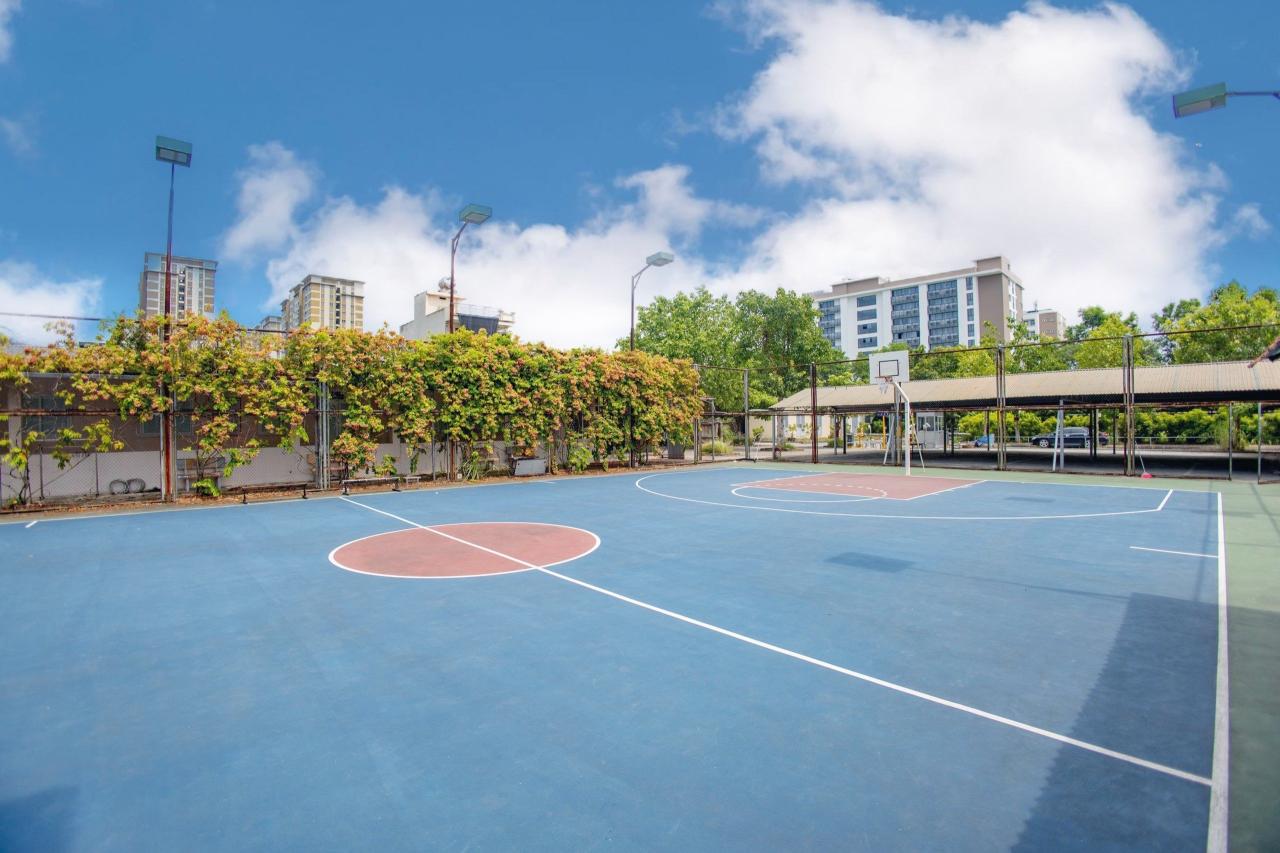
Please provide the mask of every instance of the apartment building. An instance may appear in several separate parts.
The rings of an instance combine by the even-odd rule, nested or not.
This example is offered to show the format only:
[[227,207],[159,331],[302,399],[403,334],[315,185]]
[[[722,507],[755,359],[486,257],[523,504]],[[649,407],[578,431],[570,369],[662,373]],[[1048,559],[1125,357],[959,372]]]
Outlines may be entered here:
[[[173,256],[172,260],[170,314],[175,320],[181,321],[193,316],[213,318],[217,261],[212,260]],[[145,252],[144,265],[139,282],[139,310],[148,318],[160,316],[164,311],[164,291],[166,284],[165,253]]]
[[281,315],[284,330],[289,331],[307,325],[315,329],[363,328],[363,282],[319,275],[309,275],[293,287],[281,306]]
[[819,308],[822,333],[851,359],[895,343],[928,349],[978,344],[988,323],[993,327],[998,340],[1010,339],[1009,319],[1023,317],[1023,284],[1012,272],[1009,262],[1003,255],[976,260],[974,266],[896,280],[879,277],[840,282],[828,290],[809,294]]
[[[448,326],[449,280],[443,279],[435,292],[425,291],[415,295],[412,320],[400,326],[400,335],[406,338],[424,340],[434,335],[446,333]],[[509,332],[514,323],[514,313],[496,308],[464,302],[461,296],[455,295],[455,327],[496,334]]]
[[1051,309],[1040,309],[1036,307],[1022,315],[1022,319],[1028,330],[1032,335],[1044,338],[1061,339],[1065,337],[1066,327],[1065,318],[1058,312]]

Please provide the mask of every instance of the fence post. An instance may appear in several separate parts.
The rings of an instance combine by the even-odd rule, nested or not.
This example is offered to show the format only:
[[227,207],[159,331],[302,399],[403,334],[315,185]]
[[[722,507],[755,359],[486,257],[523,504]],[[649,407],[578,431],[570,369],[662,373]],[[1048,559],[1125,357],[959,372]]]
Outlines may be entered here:
[[1133,338],[1131,334],[1126,334],[1123,339],[1122,358],[1122,371],[1125,417],[1125,431],[1126,435],[1125,452],[1125,476],[1134,476],[1136,472],[1135,462],[1136,454],[1136,416],[1134,408],[1135,399],[1134,378],[1134,359]]
[[1263,456],[1263,404],[1260,400],[1257,405],[1257,483],[1262,484]]
[[174,470],[175,466],[174,439],[173,399],[167,388],[162,384],[163,391],[165,398],[165,407],[161,415],[161,439],[162,493],[161,498],[163,503],[174,500]]
[[330,411],[329,392],[326,382],[317,382],[316,394],[317,412],[316,445],[316,486],[321,489],[327,489],[331,487],[329,454],[330,436]]
[[1003,344],[999,344],[995,352],[996,371],[997,421],[997,470],[1007,470],[1007,456],[1006,397],[1005,374],[1005,350]]
[[817,434],[818,426],[817,403],[817,372],[815,363],[810,363],[811,405],[811,462],[815,465],[818,461],[818,441]]
[[744,429],[743,435],[744,445],[744,457],[746,461],[751,461],[751,434],[749,392],[749,368],[744,368],[743,373],[743,395]]
[[1235,428],[1234,421],[1234,404],[1229,402],[1227,414],[1228,416],[1227,431],[1228,457],[1228,481],[1233,480],[1233,452]]

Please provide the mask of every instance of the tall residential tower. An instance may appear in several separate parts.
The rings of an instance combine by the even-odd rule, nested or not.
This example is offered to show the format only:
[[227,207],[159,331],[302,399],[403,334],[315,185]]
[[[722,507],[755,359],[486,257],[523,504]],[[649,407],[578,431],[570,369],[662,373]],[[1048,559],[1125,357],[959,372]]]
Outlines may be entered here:
[[998,341],[1010,340],[1010,317],[1019,322],[1023,316],[1022,301],[1023,287],[1003,255],[977,260],[972,267],[896,280],[877,277],[836,283],[828,290],[809,294],[818,306],[823,334],[850,359],[896,343],[929,349],[978,344],[989,322]]
[[282,302],[281,313],[285,330],[292,330],[308,324],[315,329],[351,328],[363,329],[363,282],[319,275],[309,275],[291,289],[289,296]]
[[[174,256],[170,284],[171,288],[170,313],[178,322],[196,315],[212,318],[214,314],[215,280],[218,261]],[[139,308],[147,318],[160,316],[164,311],[165,265],[166,254],[147,251],[144,256],[144,266],[139,283]]]

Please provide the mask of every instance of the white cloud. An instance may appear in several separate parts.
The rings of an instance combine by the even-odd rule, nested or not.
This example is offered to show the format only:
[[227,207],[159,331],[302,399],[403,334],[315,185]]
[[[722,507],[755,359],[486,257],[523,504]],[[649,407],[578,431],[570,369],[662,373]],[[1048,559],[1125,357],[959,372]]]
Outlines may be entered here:
[[17,119],[0,116],[0,135],[13,153],[21,158],[33,154],[35,147],[35,132],[33,122],[29,119]]
[[[458,287],[467,300],[517,311],[516,332],[557,345],[609,345],[627,330],[628,279],[653,250],[675,248],[678,264],[646,274],[640,300],[705,283],[719,293],[780,286],[810,292],[847,277],[912,275],[965,266],[976,258],[1005,253],[1027,286],[1027,299],[1068,314],[1091,303],[1147,314],[1176,297],[1202,295],[1209,282],[1208,252],[1238,234],[1259,234],[1267,225],[1255,206],[1244,205],[1224,224],[1218,205],[1226,177],[1214,166],[1196,167],[1174,138],[1156,133],[1138,99],[1180,85],[1185,75],[1171,51],[1145,22],[1123,5],[1075,12],[1035,3],[992,24],[953,16],[939,21],[890,14],[867,2],[805,0],[748,0],[744,22],[753,40],[771,51],[749,89],[717,110],[714,125],[723,136],[754,146],[763,180],[782,184],[804,197],[798,213],[784,216],[696,194],[688,165],[669,164],[620,178],[612,189],[628,194],[626,200],[606,206],[579,227],[494,221],[468,231],[459,256]],[[366,280],[366,323],[394,327],[409,319],[413,295],[447,276],[454,207],[433,194],[391,187],[372,205],[335,197],[301,217],[298,208],[314,193],[315,173],[277,142],[251,149],[251,165],[241,173],[240,218],[228,234],[225,252],[236,258],[266,250],[273,305],[308,272]],[[712,264],[699,255],[699,236],[713,225],[748,228],[746,250],[733,262]]]
[[[56,281],[41,273],[32,264],[10,260],[0,260],[0,306],[14,313],[66,316],[90,316],[98,307],[102,280],[95,278]],[[27,343],[45,343],[56,337],[44,327],[50,320],[39,318],[0,316],[0,331],[14,342]]]
[[1232,217],[1230,231],[1234,234],[1241,234],[1251,239],[1261,239],[1267,236],[1272,230],[1270,222],[1264,217],[1258,204],[1254,203],[1248,203],[1238,207]]
[[21,0],[0,0],[0,63],[7,61],[10,55],[13,42],[13,37],[9,29],[10,19],[21,9]]
[[721,114],[722,133],[755,143],[764,179],[803,186],[817,197],[808,209],[761,234],[746,268],[763,268],[786,286],[813,290],[846,276],[909,275],[954,268],[991,254],[1005,253],[1037,302],[1069,312],[1092,302],[1147,313],[1175,296],[1198,294],[1206,283],[1204,253],[1226,238],[1215,222],[1217,172],[1198,173],[1180,153],[1176,139],[1158,134],[1135,104],[1137,95],[1174,88],[1183,78],[1174,56],[1153,30],[1127,7],[1111,5],[1082,13],[1034,3],[992,25],[954,16],[938,21],[890,14],[869,3],[762,0],[749,5],[750,34],[777,51],[746,93]]
[[[740,223],[757,217],[748,209],[698,198],[686,184],[687,169],[668,165],[620,180],[621,187],[637,192],[635,202],[610,207],[576,230],[553,224],[516,225],[496,219],[467,231],[459,251],[457,275],[458,292],[470,302],[516,311],[516,334],[556,345],[611,345],[626,332],[630,277],[651,252],[681,246],[709,222]],[[455,228],[452,209],[433,194],[419,195],[392,186],[375,205],[362,205],[349,198],[330,199],[318,211],[292,226],[294,235],[287,250],[266,265],[273,292],[265,307],[274,308],[292,285],[312,273],[365,280],[365,318],[369,329],[386,323],[394,329],[411,318],[413,294],[434,287],[449,271],[449,243]],[[694,286],[708,275],[699,261],[681,256],[676,264],[648,274],[641,285],[646,296]]]
[[314,170],[277,141],[248,148],[250,164],[238,173],[240,187],[237,203],[239,219],[224,237],[221,251],[224,256],[232,260],[247,260],[259,252],[279,249],[295,236],[294,216],[297,208],[311,197],[315,189]]

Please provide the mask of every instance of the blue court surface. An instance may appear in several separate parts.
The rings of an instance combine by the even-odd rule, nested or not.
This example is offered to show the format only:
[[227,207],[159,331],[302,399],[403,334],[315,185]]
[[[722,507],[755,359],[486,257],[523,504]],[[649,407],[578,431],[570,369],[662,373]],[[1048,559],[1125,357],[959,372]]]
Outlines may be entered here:
[[1219,636],[1220,510],[1217,494],[1149,488],[999,481],[918,483],[903,492],[893,475],[797,478],[797,470],[747,465],[166,511],[0,525],[0,850],[838,849],[879,850],[1203,849],[1211,831]]

